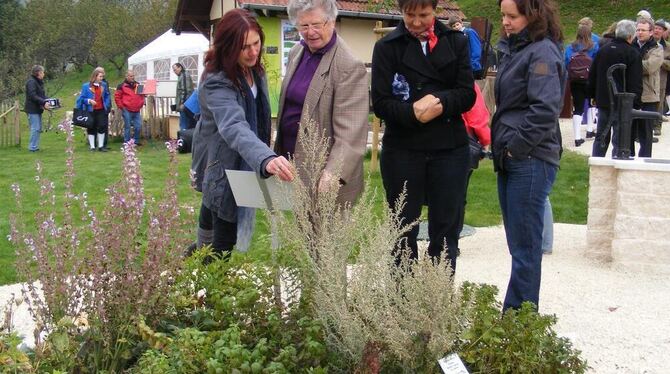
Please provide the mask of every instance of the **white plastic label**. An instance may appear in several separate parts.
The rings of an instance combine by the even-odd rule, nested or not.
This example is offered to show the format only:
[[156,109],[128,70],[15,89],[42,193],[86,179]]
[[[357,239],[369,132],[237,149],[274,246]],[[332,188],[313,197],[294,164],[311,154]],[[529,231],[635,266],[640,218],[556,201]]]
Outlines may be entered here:
[[438,362],[444,374],[469,374],[461,359],[457,354],[453,353],[446,356],[439,360]]

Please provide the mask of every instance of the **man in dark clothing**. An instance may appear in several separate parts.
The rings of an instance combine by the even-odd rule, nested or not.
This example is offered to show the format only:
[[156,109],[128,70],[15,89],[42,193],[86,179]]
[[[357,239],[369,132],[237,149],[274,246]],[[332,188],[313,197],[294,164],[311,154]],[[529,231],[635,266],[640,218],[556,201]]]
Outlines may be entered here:
[[50,109],[45,92],[43,79],[45,74],[44,67],[40,65],[35,65],[32,69],[30,77],[26,83],[26,96],[24,106],[24,110],[27,114],[30,127],[30,131],[29,152],[35,152],[39,150],[40,134],[42,130],[42,114],[45,109]]
[[620,63],[627,65],[625,76],[626,87],[623,87],[624,78],[619,70],[614,73],[614,77],[619,92],[634,92],[636,96],[634,104],[634,108],[640,108],[640,101],[642,90],[642,61],[640,55],[631,44],[636,32],[636,23],[629,20],[622,20],[617,25],[615,32],[615,38],[609,43],[601,47],[595,57],[590,70],[588,88],[590,97],[595,99],[599,115],[596,133],[596,137],[593,147],[592,155],[596,157],[602,157],[606,155],[610,140],[610,133],[612,133],[613,155],[617,153],[618,123],[612,122],[612,129],[605,129],[610,117],[613,113],[610,104],[609,90],[606,73],[610,66]]

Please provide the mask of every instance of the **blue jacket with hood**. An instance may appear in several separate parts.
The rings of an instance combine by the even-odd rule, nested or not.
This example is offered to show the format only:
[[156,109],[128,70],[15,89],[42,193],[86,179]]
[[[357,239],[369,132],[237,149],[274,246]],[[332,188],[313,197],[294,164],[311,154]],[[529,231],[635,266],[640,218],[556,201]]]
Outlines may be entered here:
[[492,120],[492,147],[494,155],[496,170],[502,170],[502,161],[508,153],[514,158],[520,159],[533,157],[558,166],[562,149],[559,122],[559,115],[562,107],[566,78],[563,55],[558,44],[547,38],[532,42],[526,29],[520,33],[502,39],[497,45],[501,55],[495,85],[496,111]]

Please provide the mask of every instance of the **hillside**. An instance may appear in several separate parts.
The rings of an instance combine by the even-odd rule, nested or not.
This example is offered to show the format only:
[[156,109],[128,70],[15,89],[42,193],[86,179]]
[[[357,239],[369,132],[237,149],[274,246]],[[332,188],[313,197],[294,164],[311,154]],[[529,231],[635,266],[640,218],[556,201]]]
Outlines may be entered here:
[[[578,20],[586,15],[594,20],[594,32],[601,34],[611,23],[625,18],[634,19],[639,9],[648,9],[654,18],[663,18],[670,21],[670,2],[658,0],[557,0],[560,10],[561,21],[566,41],[573,41]],[[498,1],[492,0],[462,0],[456,1],[468,18],[479,16],[487,17],[494,22],[494,41],[498,38],[500,19]]]

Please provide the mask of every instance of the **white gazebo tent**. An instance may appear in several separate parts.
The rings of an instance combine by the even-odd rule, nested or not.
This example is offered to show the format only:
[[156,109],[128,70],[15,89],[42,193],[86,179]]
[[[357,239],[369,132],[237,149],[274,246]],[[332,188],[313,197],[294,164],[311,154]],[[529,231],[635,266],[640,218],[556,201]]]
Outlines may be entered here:
[[[147,97],[146,105],[142,108],[142,117],[147,125],[142,128],[145,137],[152,138],[166,136],[173,139],[177,137],[179,114],[171,111],[170,106],[175,100],[177,77],[172,70],[172,65],[178,62],[182,64],[196,86],[204,70],[203,63],[205,54],[209,47],[209,41],[201,34],[184,33],[177,35],[169,30],[128,58],[128,67],[134,71],[136,81],[143,82],[150,78],[156,81],[156,93]],[[116,126],[122,129],[123,125],[120,121]]]
[[191,76],[195,85],[203,71],[203,65],[204,55],[209,47],[209,41],[201,34],[189,33],[175,34],[169,30],[128,58],[128,66],[134,70],[136,80],[142,82],[148,79],[154,79],[158,81],[165,81],[176,80],[177,76],[172,71],[171,66],[179,61]]

